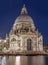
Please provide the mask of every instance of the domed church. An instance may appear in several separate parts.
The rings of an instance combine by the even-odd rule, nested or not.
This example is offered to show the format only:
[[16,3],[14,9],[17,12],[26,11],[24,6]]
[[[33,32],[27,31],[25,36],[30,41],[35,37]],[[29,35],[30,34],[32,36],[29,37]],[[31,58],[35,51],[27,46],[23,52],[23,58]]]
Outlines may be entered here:
[[8,36],[6,36],[6,43],[10,44],[9,45],[9,48],[7,49],[14,51],[19,51],[17,50],[24,51],[22,50],[29,51],[27,50],[36,51],[43,51],[43,38],[41,34],[42,33],[37,32],[39,31],[35,29],[37,28],[35,27],[33,19],[29,16],[26,8],[25,5],[24,5],[19,16],[16,18],[15,23],[14,23],[12,28]]

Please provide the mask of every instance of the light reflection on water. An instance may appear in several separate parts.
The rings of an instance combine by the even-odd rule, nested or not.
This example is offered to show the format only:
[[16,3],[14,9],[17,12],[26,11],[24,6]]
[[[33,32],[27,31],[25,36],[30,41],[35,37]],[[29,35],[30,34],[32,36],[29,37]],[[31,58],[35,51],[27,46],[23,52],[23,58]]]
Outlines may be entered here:
[[47,61],[48,59],[48,57],[40,56],[0,56],[0,65],[48,65],[48,60],[47,62],[46,59],[47,57]]
[[2,65],[6,65],[6,59],[5,55],[2,59],[2,63],[1,61]]
[[20,65],[20,56],[16,56],[15,63],[15,65]]

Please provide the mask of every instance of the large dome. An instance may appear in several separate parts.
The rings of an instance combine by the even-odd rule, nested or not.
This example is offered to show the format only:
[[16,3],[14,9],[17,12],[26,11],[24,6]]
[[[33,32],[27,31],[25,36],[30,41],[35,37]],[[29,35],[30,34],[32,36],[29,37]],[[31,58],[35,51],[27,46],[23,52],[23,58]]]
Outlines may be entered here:
[[16,18],[15,23],[24,22],[26,22],[33,23],[33,19],[29,16],[27,11],[25,5],[24,5],[21,11],[21,14]]
[[33,19],[29,16],[27,11],[25,5],[24,5],[21,11],[21,13],[16,19],[12,29],[12,32],[18,33],[21,32],[19,33],[26,31],[27,32],[36,30],[35,29],[35,28],[34,24]]
[[15,22],[17,23],[20,22],[28,22],[31,23],[29,22],[33,23],[33,21],[31,17],[27,15],[21,15],[18,17],[17,18]]

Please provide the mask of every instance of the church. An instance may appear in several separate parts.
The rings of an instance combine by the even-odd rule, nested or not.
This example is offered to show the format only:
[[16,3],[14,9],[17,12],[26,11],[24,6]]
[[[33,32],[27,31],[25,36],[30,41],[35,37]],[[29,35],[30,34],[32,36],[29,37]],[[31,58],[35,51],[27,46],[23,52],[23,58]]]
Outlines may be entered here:
[[[8,49],[6,50],[13,51],[30,51],[28,50],[33,51],[43,51],[43,35],[42,37],[41,33],[39,33],[34,24],[34,22],[32,18],[30,18],[32,17],[28,15],[28,12],[25,6],[26,5],[24,5],[19,16],[17,17],[14,23],[12,28],[11,29],[8,36],[7,34],[6,37],[4,41],[4,43],[8,45]],[[5,46],[4,49],[5,51]]]

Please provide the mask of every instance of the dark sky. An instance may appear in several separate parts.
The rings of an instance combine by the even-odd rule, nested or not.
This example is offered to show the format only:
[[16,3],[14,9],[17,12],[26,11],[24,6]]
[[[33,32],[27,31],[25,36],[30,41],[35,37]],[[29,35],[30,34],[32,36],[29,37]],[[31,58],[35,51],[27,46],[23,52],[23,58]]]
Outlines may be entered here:
[[44,39],[44,43],[47,44],[48,42],[48,0],[0,0],[0,36],[1,38],[5,38],[7,32],[7,34],[8,34],[10,30],[13,25],[14,22],[16,18],[20,13],[21,9],[23,6],[23,4],[25,4],[28,11],[28,14],[33,18],[36,28],[38,28],[38,31],[42,33],[40,34],[42,34]]

